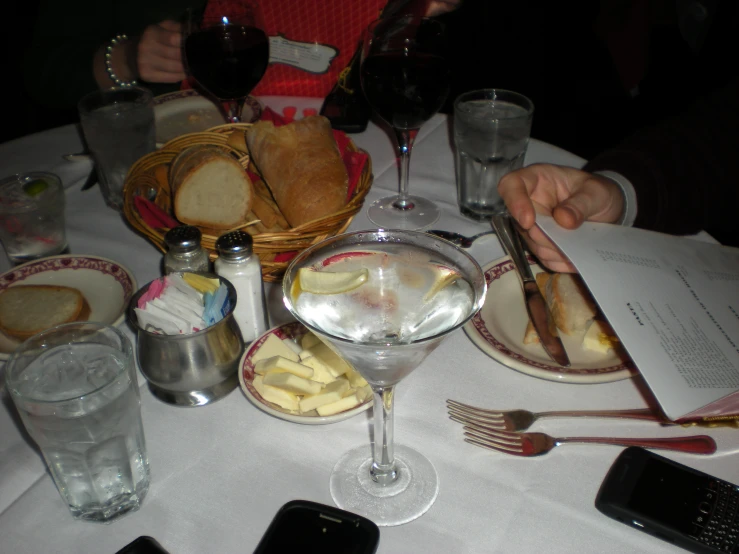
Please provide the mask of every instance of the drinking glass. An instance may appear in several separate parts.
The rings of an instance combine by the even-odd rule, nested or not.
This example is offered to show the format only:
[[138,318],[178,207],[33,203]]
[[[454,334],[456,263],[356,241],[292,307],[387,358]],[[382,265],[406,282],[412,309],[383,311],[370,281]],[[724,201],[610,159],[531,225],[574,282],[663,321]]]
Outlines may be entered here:
[[184,33],[185,64],[188,72],[207,93],[222,101],[229,123],[240,123],[244,100],[262,78],[267,68],[269,59],[269,41],[264,29],[263,17],[259,5],[251,0],[235,0],[227,2],[208,2],[202,11],[188,10],[185,18]]
[[[398,230],[378,230],[349,233],[330,238],[304,251],[291,262],[283,281],[284,303],[295,317],[356,369],[371,385],[374,396],[374,443],[371,449],[363,446],[349,451],[336,464],[330,479],[331,495],[338,506],[369,518],[379,525],[399,525],[417,518],[429,509],[438,494],[438,477],[432,463],[418,451],[393,443],[393,403],[395,386],[412,371],[453,331],[465,324],[482,306],[486,290],[486,282],[481,268],[473,258],[451,243],[422,232]],[[306,271],[326,272],[326,280],[348,281],[334,274],[364,275],[366,279],[353,280],[357,287],[328,294],[313,294],[302,289],[300,276]]]
[[58,326],[29,338],[16,349],[5,368],[5,384],[29,434],[39,446],[60,494],[75,518],[89,521],[110,522],[127,513],[138,510],[149,487],[149,468],[140,409],[140,395],[131,343],[120,330],[102,323],[80,322]]
[[364,38],[360,73],[362,89],[371,107],[394,131],[400,168],[399,191],[397,195],[380,199],[368,208],[368,218],[381,228],[419,229],[434,223],[440,215],[439,209],[432,201],[416,196],[410,196],[408,191],[410,156],[414,140],[419,128],[441,108],[449,92],[451,75],[445,31],[442,23],[433,19],[406,16],[399,18],[380,19],[370,24]]

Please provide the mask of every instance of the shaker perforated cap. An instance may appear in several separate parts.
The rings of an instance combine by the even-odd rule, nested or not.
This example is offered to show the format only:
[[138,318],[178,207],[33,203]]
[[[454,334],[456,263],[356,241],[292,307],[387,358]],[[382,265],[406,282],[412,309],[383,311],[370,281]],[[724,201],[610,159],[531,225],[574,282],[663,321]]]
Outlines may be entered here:
[[202,236],[201,232],[197,227],[189,225],[181,225],[171,229],[165,234],[164,239],[166,244],[170,250],[186,253],[199,249],[201,246],[201,240]]
[[243,231],[237,230],[223,235],[218,238],[215,245],[220,256],[227,260],[235,261],[243,259],[252,255],[253,251],[253,240],[251,235]]

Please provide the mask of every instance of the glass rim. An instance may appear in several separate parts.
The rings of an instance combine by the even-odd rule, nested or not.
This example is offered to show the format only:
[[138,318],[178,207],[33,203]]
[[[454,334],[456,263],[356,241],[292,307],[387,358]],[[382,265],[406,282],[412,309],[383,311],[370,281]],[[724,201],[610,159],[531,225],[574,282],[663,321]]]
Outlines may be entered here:
[[455,98],[453,104],[453,109],[455,113],[458,111],[469,114],[470,110],[463,110],[460,104],[475,99],[486,100],[495,100],[501,95],[509,97],[508,100],[514,100],[518,106],[526,111],[526,115],[517,115],[506,117],[495,117],[494,120],[510,120],[525,119],[531,117],[535,111],[535,106],[532,100],[523,94],[508,89],[492,88],[485,88],[468,91],[460,94]]
[[52,194],[46,194],[39,198],[29,196],[30,203],[26,206],[22,208],[7,206],[0,200],[0,214],[8,215],[28,213],[36,211],[51,203],[58,203],[60,195],[63,203],[65,198],[63,184],[61,178],[55,173],[44,171],[29,171],[27,172],[17,173],[0,179],[0,197],[2,197],[4,188],[17,184],[22,185],[31,180],[40,179],[46,180],[49,186],[53,188]]
[[[98,394],[111,386],[124,373],[128,371],[128,364],[133,363],[133,349],[130,341],[122,331],[114,326],[97,322],[86,321],[61,324],[40,332],[25,340],[16,349],[6,363],[4,371],[4,379],[6,388],[12,398],[44,405],[53,405],[82,400],[86,397]],[[92,327],[94,331],[110,330],[120,339],[121,347],[118,351],[123,353],[129,361],[123,366],[109,379],[104,384],[83,393],[53,400],[36,398],[28,395],[20,394],[17,389],[18,382],[12,380],[13,369],[19,359],[23,356],[24,348],[29,341],[39,339],[65,329],[70,329],[76,327],[87,327]],[[41,354],[49,349],[36,347],[38,354],[32,358],[37,359]],[[50,348],[54,348],[64,345],[60,344]]]
[[105,99],[124,95],[127,93],[134,93],[134,97],[127,101],[132,101],[138,105],[147,105],[154,100],[153,92],[148,88],[140,86],[114,86],[103,89],[99,89],[89,92],[81,97],[77,104],[78,110],[81,114],[90,114],[107,105],[114,104],[117,102],[106,103]]
[[[425,232],[416,230],[386,229],[379,228],[349,232],[327,238],[320,242],[307,248],[301,252],[291,261],[286,270],[282,281],[283,303],[288,310],[298,321],[312,332],[328,336],[340,343],[381,347],[391,347],[395,348],[410,347],[437,339],[452,332],[466,324],[484,305],[487,288],[487,281],[481,266],[469,253],[445,240]],[[381,235],[387,236],[391,233],[398,233],[418,236],[433,243],[440,243],[461,253],[480,273],[482,285],[482,292],[473,304],[470,314],[455,325],[441,332],[405,343],[379,342],[369,344],[337,336],[317,328],[299,317],[293,303],[289,289],[294,281],[289,275],[296,272],[293,268],[321,248],[333,242],[362,234]],[[473,292],[477,293],[473,283]],[[288,288],[288,279],[291,283]]]

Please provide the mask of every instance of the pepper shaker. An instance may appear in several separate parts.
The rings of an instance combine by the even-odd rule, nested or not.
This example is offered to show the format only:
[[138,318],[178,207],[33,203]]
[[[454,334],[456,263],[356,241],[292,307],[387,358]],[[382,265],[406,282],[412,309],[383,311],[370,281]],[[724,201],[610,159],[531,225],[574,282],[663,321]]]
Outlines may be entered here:
[[253,254],[253,239],[248,233],[241,231],[233,231],[219,237],[216,242],[216,249],[219,255],[215,262],[214,267],[215,273],[231,282],[237,292],[236,306],[233,312],[234,317],[241,330],[244,343],[248,344],[257,338],[268,329],[268,317],[262,277],[261,266],[258,256]]
[[165,274],[176,272],[209,272],[209,255],[201,245],[202,232],[196,227],[188,225],[182,225],[171,229],[165,234],[164,240],[168,248],[164,261]]

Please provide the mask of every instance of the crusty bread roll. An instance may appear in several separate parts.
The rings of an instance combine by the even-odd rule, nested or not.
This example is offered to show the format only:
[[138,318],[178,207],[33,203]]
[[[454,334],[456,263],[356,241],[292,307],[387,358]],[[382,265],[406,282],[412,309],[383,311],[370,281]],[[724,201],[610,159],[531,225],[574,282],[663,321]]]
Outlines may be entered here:
[[[554,273],[541,272],[536,275],[537,286],[547,302],[555,328],[551,330],[556,335],[557,329],[568,335],[577,335],[585,332],[597,314],[597,306],[584,283],[578,275],[567,273]],[[541,342],[530,320],[529,321],[523,339],[524,345]]]
[[590,323],[597,314],[597,307],[584,283],[578,275],[570,273],[556,273],[546,282],[546,299],[557,328],[567,335],[572,335],[585,332]]
[[72,287],[49,285],[17,285],[8,288],[0,293],[0,330],[6,334],[19,340],[24,340],[42,331],[60,324],[87,320],[90,315],[90,306],[80,291]]
[[251,126],[245,134],[251,158],[260,171],[282,213],[290,225],[295,227],[338,211],[346,204],[348,181],[346,169],[333,136],[329,120],[321,116],[312,116],[276,128],[271,121],[260,121]]
[[197,145],[188,148],[179,153],[171,163],[169,171],[169,183],[173,199],[175,217],[182,223],[213,229],[231,229],[245,223],[252,204],[253,194],[252,184],[244,168],[232,157],[218,147]]

